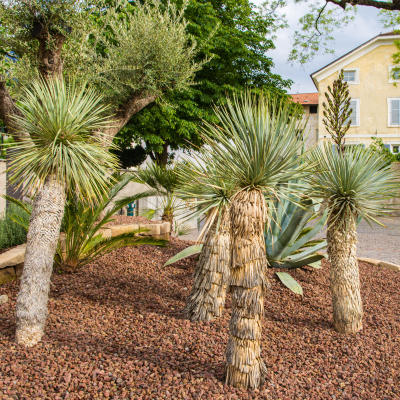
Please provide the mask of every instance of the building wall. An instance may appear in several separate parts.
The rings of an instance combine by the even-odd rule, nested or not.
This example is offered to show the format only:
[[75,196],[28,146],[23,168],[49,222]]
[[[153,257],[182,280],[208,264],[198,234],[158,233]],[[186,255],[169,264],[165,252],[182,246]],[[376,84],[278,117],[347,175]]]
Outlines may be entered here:
[[[392,142],[400,141],[400,127],[388,127],[388,103],[387,99],[391,97],[400,97],[400,86],[396,87],[389,80],[389,66],[392,65],[392,54],[397,51],[395,45],[381,45],[345,66],[344,68],[359,68],[359,84],[353,84],[349,85],[350,96],[355,99],[360,98],[360,123],[358,127],[351,127],[346,135],[346,142],[359,142],[367,145],[373,142],[371,136],[382,138],[385,144]],[[328,85],[332,86],[334,80],[338,78],[339,69],[326,78],[318,82],[319,98],[319,111],[323,109],[322,102],[326,102],[324,94],[327,90]],[[329,139],[330,136],[322,122],[322,112],[319,113],[318,131],[320,140]]]
[[307,137],[306,142],[306,147],[310,147],[316,144],[317,143],[318,133],[318,122],[319,108],[321,107],[318,107],[318,112],[316,113],[310,114],[310,106],[308,105],[302,105],[303,109],[305,113],[304,118],[308,118],[308,120],[305,131],[305,136]]
[[[6,194],[6,172],[5,174],[6,168],[6,161],[4,160],[0,160],[0,196]],[[5,198],[0,197],[0,216],[5,212],[6,202]]]

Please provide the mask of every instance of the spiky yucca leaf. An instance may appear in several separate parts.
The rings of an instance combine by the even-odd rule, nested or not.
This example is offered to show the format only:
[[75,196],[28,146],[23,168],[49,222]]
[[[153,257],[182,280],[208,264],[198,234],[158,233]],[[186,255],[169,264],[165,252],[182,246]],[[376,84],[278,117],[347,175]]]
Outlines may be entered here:
[[374,222],[382,225],[375,217],[380,216],[388,216],[393,209],[382,201],[397,197],[400,183],[398,173],[390,169],[383,157],[373,152],[369,149],[365,149],[358,146],[347,148],[343,156],[339,153],[329,144],[324,144],[311,153],[308,158],[314,165],[318,164],[313,173],[307,178],[310,188],[309,196],[327,200],[327,208],[329,215],[329,220],[336,225],[338,229],[347,229],[349,222],[358,217],[362,217],[370,224]]
[[48,176],[52,176],[64,184],[71,192],[77,189],[81,197],[88,201],[100,196],[107,190],[110,175],[109,170],[115,170],[118,166],[117,158],[108,151],[102,144],[101,131],[111,124],[108,106],[102,104],[102,98],[95,90],[84,85],[76,85],[74,81],[67,83],[62,79],[54,78],[45,81],[41,80],[33,81],[29,87],[25,88],[22,99],[17,103],[22,115],[13,115],[14,127],[19,134],[21,141],[15,144],[17,151],[14,156],[9,170],[12,182],[20,186],[24,183],[23,190],[34,194],[42,185]]

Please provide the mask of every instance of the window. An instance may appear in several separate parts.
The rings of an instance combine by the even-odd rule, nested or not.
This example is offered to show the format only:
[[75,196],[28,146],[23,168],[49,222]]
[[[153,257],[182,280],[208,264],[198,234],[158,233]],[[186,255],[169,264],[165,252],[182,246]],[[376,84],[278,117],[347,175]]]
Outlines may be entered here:
[[388,101],[388,126],[400,126],[400,98],[389,98]]
[[355,82],[356,76],[356,72],[354,71],[345,71],[344,74],[344,81],[349,82]]
[[400,145],[398,144],[393,145],[391,147],[392,153],[396,154],[399,153],[399,149]]
[[[349,85],[354,84],[359,84],[359,68],[354,68],[352,69],[343,69],[344,78],[343,80],[347,82]],[[340,75],[340,70],[339,73]]]
[[350,113],[349,119],[351,122],[351,126],[359,126],[359,106],[360,100],[358,99],[352,99],[350,102],[350,107],[352,110],[351,115]]
[[311,105],[310,108],[309,113],[312,114],[316,114],[318,109],[318,106],[316,105]]
[[393,66],[389,66],[389,76],[388,83],[391,83],[400,82],[400,66],[398,65],[391,65]]

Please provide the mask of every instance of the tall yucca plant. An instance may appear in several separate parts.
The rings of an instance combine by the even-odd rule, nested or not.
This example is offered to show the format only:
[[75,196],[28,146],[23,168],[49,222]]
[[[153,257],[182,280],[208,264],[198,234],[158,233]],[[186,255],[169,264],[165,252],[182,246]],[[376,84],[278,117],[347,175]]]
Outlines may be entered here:
[[317,166],[313,174],[309,176],[310,190],[309,195],[326,200],[328,213],[327,250],[330,261],[330,281],[332,297],[334,326],[336,331],[343,334],[354,333],[362,329],[362,320],[363,314],[360,287],[359,272],[356,254],[357,233],[356,228],[358,216],[370,223],[380,223],[376,220],[377,216],[387,215],[390,210],[382,201],[398,196],[399,178],[396,172],[390,169],[384,158],[369,150],[358,147],[348,148],[344,154],[340,154],[328,144],[318,148],[310,155],[309,160]]
[[102,98],[93,90],[84,86],[77,86],[72,82],[68,85],[62,80],[51,79],[44,81],[36,81],[23,91],[23,96],[18,105],[22,115],[13,117],[15,129],[20,133],[21,141],[17,147],[17,151],[10,168],[13,182],[23,187],[24,191],[35,195],[27,238],[27,244],[23,274],[22,274],[16,309],[17,323],[16,342],[30,347],[40,341],[43,334],[47,312],[47,304],[51,273],[65,205],[67,191],[76,191],[82,199],[88,202],[100,195],[106,190],[109,182],[109,170],[117,167],[117,160],[102,145],[100,131],[109,124],[108,107],[101,104]]
[[264,380],[266,369],[260,355],[261,321],[264,307],[263,300],[268,283],[266,278],[267,262],[264,239],[264,224],[270,222],[272,210],[267,207],[266,199],[276,198],[277,194],[284,196],[297,190],[292,186],[278,184],[301,178],[306,173],[308,166],[299,162],[305,154],[299,156],[302,145],[296,133],[304,131],[299,111],[291,109],[290,104],[282,101],[272,100],[262,94],[258,97],[247,94],[227,101],[227,106],[214,110],[220,122],[219,126],[206,124],[202,135],[209,150],[210,167],[214,174],[234,189],[230,202],[229,216],[231,227],[231,271],[229,283],[232,296],[232,314],[230,324],[230,334],[226,356],[226,383],[245,388],[257,388]]
[[[197,201],[197,210],[190,217],[206,215],[206,220],[201,236],[205,235],[199,259],[193,277],[193,285],[190,293],[186,301],[185,316],[192,321],[209,321],[221,316],[224,307],[227,291],[228,280],[230,273],[230,234],[229,199],[233,192],[229,184],[214,174],[213,165],[206,150],[201,150],[198,154],[186,159],[179,166],[177,172],[181,183],[176,192],[178,197],[185,201],[191,201],[194,197]],[[192,250],[197,251],[198,246],[194,245]]]
[[[170,222],[172,227],[175,211],[179,205],[179,201],[175,195],[175,190],[178,184],[178,177],[176,173],[175,166],[168,165],[166,166],[160,166],[153,161],[144,168],[139,168],[138,171],[133,174],[133,181],[140,183],[145,184],[154,190],[154,195],[158,197],[159,203],[159,211],[162,213],[161,218],[163,221]],[[157,210],[158,209],[150,209],[146,216],[152,217]]]

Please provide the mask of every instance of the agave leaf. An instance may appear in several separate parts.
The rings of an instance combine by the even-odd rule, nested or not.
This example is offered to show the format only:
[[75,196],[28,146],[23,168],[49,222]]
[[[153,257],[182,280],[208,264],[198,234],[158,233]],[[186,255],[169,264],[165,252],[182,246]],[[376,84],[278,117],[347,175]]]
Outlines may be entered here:
[[[304,210],[298,207],[298,210],[292,215],[289,223],[276,243],[271,243],[267,248],[267,253],[271,254],[272,258],[284,258],[284,253],[290,254],[291,252],[287,253],[288,245],[294,242],[306,224],[309,219],[310,211]],[[306,205],[312,206],[312,200],[310,199],[303,200],[303,205],[308,206]],[[287,218],[290,218],[289,214]]]
[[276,268],[295,269],[300,268],[313,263],[317,262],[323,258],[324,258],[324,256],[320,254],[313,254],[311,256],[297,260],[291,261],[293,260],[288,260],[286,259],[281,262],[274,261],[270,261],[270,263],[271,267]]
[[180,260],[201,252],[203,247],[203,243],[199,245],[194,245],[187,248],[183,250],[168,260],[164,265],[164,267]]
[[297,261],[303,259],[308,256],[327,246],[327,245],[326,241],[323,241],[323,242],[317,245],[306,249],[300,253],[286,257],[284,260],[295,261]]
[[[290,246],[289,246],[285,249],[284,250],[282,257],[285,258],[293,252],[301,248],[318,233],[319,233],[322,228],[325,224],[328,216],[328,210],[325,210],[325,211],[319,222],[306,234],[300,239],[296,241]],[[318,247],[321,248],[326,246],[321,246],[323,247]]]
[[281,282],[289,289],[294,293],[303,296],[303,290],[300,284],[286,272],[276,272],[277,275]]
[[[309,266],[315,269],[320,269],[322,267],[321,263],[321,259],[320,261],[314,262],[307,264]],[[322,256],[321,256],[322,258],[324,257]]]

